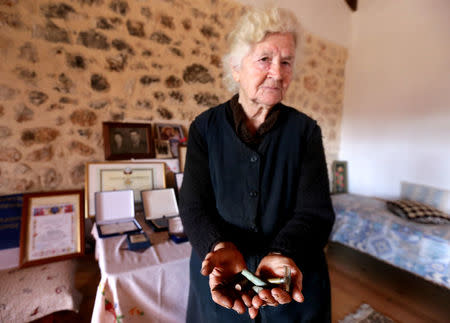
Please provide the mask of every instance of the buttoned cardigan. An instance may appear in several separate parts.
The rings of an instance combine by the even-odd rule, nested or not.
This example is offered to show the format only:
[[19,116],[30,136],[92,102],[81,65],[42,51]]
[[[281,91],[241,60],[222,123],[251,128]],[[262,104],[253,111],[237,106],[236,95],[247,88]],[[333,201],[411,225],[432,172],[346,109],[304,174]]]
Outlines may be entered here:
[[[274,126],[266,133],[257,147],[252,149],[239,139],[227,115],[228,101],[199,115],[190,126],[186,163],[182,187],[180,193],[180,213],[186,233],[193,247],[191,259],[191,281],[189,307],[207,315],[222,311],[211,300],[207,278],[199,275],[201,261],[216,243],[222,241],[233,241],[242,253],[250,270],[254,271],[262,258],[270,251],[276,251],[292,258],[303,273],[316,272],[325,283],[324,288],[325,297],[329,288],[328,275],[322,250],[327,242],[334,220],[334,214],[330,199],[328,178],[320,128],[314,120],[293,108],[279,104],[280,113]],[[201,315],[192,315],[187,316],[201,321]]]

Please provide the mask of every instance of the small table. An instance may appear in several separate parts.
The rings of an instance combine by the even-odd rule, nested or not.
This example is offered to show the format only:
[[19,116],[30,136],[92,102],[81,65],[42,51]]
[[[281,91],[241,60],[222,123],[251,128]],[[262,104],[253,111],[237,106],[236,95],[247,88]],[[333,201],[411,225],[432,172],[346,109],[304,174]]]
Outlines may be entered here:
[[135,252],[127,249],[126,235],[122,235],[103,239],[98,237],[96,225],[91,231],[96,241],[96,255],[101,272],[101,280],[98,288],[91,322],[118,322],[122,323],[145,322],[153,322],[176,323],[185,321],[189,284],[189,259],[191,251],[191,245],[187,242],[178,245],[169,239],[167,232],[153,232],[142,220],[138,219],[151,241],[152,246],[144,251]]

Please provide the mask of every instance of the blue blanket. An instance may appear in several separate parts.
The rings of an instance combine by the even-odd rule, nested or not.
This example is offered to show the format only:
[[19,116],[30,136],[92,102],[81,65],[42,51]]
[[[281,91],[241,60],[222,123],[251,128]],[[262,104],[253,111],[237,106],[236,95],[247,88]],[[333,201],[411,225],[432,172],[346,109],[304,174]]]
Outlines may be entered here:
[[393,214],[387,209],[385,201],[352,194],[339,194],[332,196],[333,206],[336,213],[336,219],[330,239],[360,251],[424,278],[427,280],[450,289],[450,225],[438,225],[422,224],[403,219]]

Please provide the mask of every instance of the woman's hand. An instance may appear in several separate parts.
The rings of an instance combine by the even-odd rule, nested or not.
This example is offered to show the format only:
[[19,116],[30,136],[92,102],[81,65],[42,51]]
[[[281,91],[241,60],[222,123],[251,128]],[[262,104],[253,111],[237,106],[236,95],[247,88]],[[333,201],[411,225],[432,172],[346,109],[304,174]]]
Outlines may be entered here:
[[[245,313],[246,308],[240,294],[236,291],[232,290],[219,289],[215,290],[218,286],[225,283],[236,274],[240,273],[246,266],[245,260],[240,252],[232,242],[222,242],[217,244],[213,252],[208,253],[202,263],[201,274],[205,276],[209,275],[209,284],[213,301],[218,304],[227,308],[232,309],[241,314]],[[251,301],[246,300],[246,304],[251,305]]]
[[250,315],[253,319],[257,314],[259,308],[264,305],[277,306],[280,304],[285,304],[291,302],[293,298],[297,302],[303,302],[304,298],[302,292],[302,279],[303,277],[301,272],[295,263],[291,258],[278,254],[269,254],[262,259],[256,271],[256,275],[265,279],[276,277],[284,277],[285,267],[286,266],[290,267],[291,271],[291,295],[281,288],[265,289],[263,290],[253,297],[252,302],[252,308],[248,310]]

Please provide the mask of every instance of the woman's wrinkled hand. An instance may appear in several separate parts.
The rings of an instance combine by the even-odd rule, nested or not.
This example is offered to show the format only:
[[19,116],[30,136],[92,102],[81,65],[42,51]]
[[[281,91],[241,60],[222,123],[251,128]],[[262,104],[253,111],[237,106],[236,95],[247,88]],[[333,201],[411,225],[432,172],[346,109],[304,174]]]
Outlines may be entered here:
[[275,306],[288,303],[294,300],[301,303],[304,299],[302,292],[302,281],[303,277],[302,273],[295,263],[291,258],[278,254],[269,254],[262,259],[257,269],[255,274],[264,279],[278,277],[283,277],[285,272],[285,266],[289,267],[291,271],[291,294],[278,287],[270,289],[264,289],[252,298],[252,309],[248,312],[253,319],[257,314],[259,308],[264,305]]
[[216,289],[216,287],[224,284],[234,276],[246,268],[246,264],[242,255],[235,245],[229,242],[222,242],[217,244],[213,251],[207,254],[202,263],[201,274],[205,276],[209,276],[209,284],[213,301],[218,304],[227,308],[235,310],[237,313],[241,314],[245,313],[246,308],[246,304],[251,306],[251,301],[247,298],[244,305],[244,301],[239,293],[234,290],[228,290],[220,288]]

